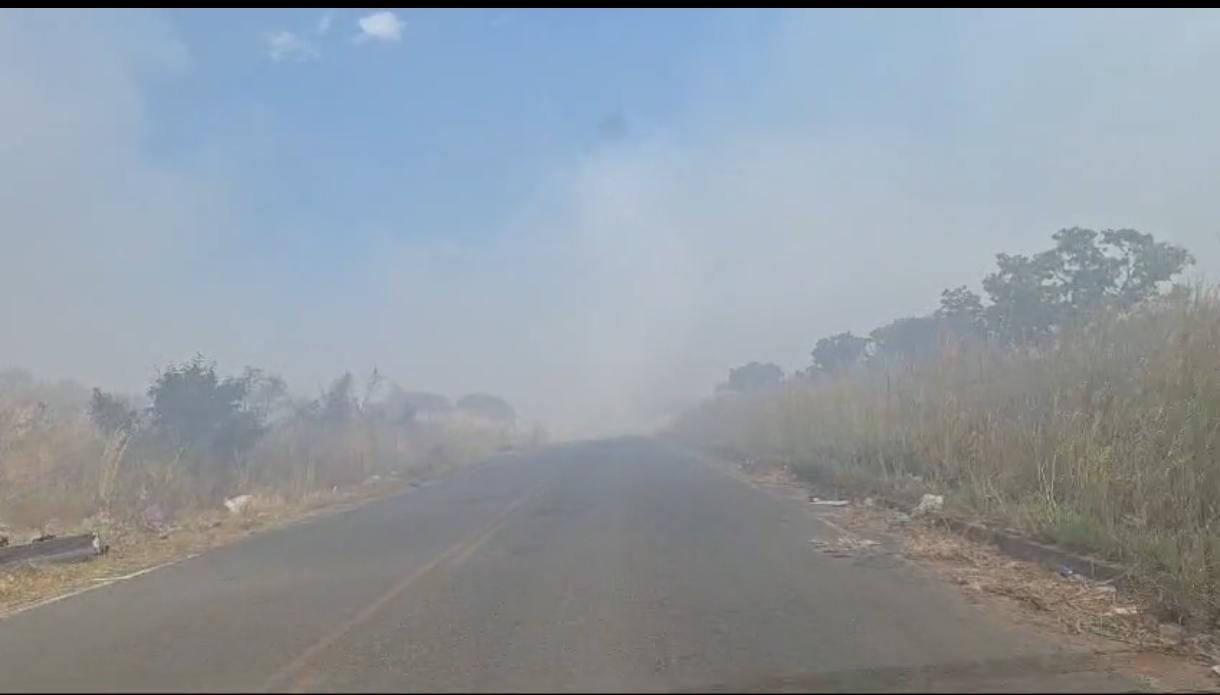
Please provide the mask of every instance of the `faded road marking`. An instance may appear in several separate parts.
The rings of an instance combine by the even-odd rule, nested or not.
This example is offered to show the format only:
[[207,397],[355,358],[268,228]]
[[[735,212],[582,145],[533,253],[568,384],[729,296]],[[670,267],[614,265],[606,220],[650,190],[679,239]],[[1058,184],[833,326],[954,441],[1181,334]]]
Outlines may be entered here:
[[139,570],[124,575],[108,577],[94,578],[90,581],[97,582],[112,583],[129,579],[191,559],[200,555],[200,553],[192,553],[184,557]]
[[113,577],[94,578],[91,581],[96,583],[63,594],[40,600],[33,603],[18,607],[0,615],[0,621],[25,612],[70,598],[123,581],[175,565],[199,556],[201,553],[194,553],[189,555],[146,568],[124,575]]
[[401,595],[420,578],[443,564],[461,562],[496,534],[507,522],[512,512],[537,494],[549,481],[543,481],[530,490],[526,495],[512,503],[474,535],[450,547],[443,553],[406,576],[387,591],[328,634],[310,646],[291,662],[274,674],[262,689],[267,692],[275,691],[285,687],[291,691],[298,691],[306,688],[312,681],[307,671],[315,659],[353,630],[370,620],[390,603]]
[[814,514],[814,517],[823,524],[839,532],[843,536],[851,538],[856,538],[858,535],[847,530],[823,516]]

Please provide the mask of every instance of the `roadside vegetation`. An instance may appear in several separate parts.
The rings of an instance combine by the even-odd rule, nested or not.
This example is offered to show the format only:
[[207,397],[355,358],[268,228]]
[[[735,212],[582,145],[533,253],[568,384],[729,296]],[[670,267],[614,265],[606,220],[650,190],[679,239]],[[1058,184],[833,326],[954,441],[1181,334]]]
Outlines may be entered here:
[[310,497],[391,480],[406,481],[469,465],[505,449],[541,443],[542,430],[519,428],[513,407],[495,396],[476,394],[452,402],[443,395],[407,391],[375,371],[361,383],[349,373],[339,377],[313,399],[291,395],[283,379],[254,368],[226,376],[202,356],[163,368],[143,395],[126,395],[86,389],[70,381],[47,384],[16,368],[0,372],[0,535],[23,531],[117,526],[159,531],[206,512],[226,511],[225,501],[242,495],[287,506]]
[[846,494],[882,496],[909,505],[926,492],[945,494],[949,510],[1131,565],[1136,581],[1172,610],[1216,624],[1220,616],[1220,296],[1215,289],[1173,283],[1193,260],[1187,251],[1132,230],[1095,231],[1077,228],[1056,232],[1052,249],[1032,256],[998,254],[996,269],[982,280],[985,299],[964,287],[945,291],[934,313],[892,321],[863,337],[844,332],[816,341],[809,369],[785,376],[778,366],[755,363],[733,370],[712,398],[675,421],[672,433],[694,443],[759,461],[783,464],[820,486]]

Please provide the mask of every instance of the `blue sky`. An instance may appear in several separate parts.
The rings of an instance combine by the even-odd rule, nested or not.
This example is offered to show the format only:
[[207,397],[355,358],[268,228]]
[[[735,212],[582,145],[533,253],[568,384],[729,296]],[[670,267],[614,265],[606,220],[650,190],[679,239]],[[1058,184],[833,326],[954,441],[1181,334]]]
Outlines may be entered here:
[[[883,13],[830,13],[820,20],[813,52],[819,61],[790,76],[769,49],[786,16],[782,11],[521,11],[396,11],[404,26],[400,40],[358,43],[358,20],[370,13],[351,10],[235,11],[177,10],[169,16],[192,55],[190,71],[149,88],[149,151],[177,166],[222,147],[228,155],[229,175],[249,179],[240,192],[259,240],[276,244],[303,231],[319,237],[321,252],[351,250],[350,236],[331,244],[335,224],[349,231],[392,228],[394,234],[479,235],[493,231],[555,163],[578,158],[605,143],[601,125],[620,118],[637,138],[649,135],[678,139],[736,122],[780,126],[792,123],[831,131],[843,123],[902,123],[936,132],[953,103],[909,98],[902,90],[928,87],[895,79],[894,70],[924,70],[935,79],[953,79],[953,14],[895,18]],[[298,58],[270,59],[268,37],[287,30],[318,52]],[[765,73],[784,80],[783,91],[766,92]],[[914,46],[936,46],[935,52],[909,50]],[[328,18],[328,31],[318,34],[319,23]]]
[[1192,248],[1199,277],[1212,277],[1220,256],[1213,190],[1219,158],[1220,13],[1209,10],[450,11],[314,10],[0,11],[0,325],[6,327],[0,362],[112,388],[140,390],[157,367],[200,351],[232,370],[251,363],[283,373],[300,392],[310,393],[343,370],[379,369],[405,386],[457,395],[474,389],[500,393],[557,431],[592,432],[644,426],[702,396],[730,367],[755,359],[802,369],[818,337],[848,329],[863,333],[895,317],[928,311],[943,287],[978,285],[997,253],[1038,251],[1061,226],[1133,226]]
[[[255,184],[245,187],[242,200],[269,241],[304,231],[321,236],[323,249],[349,247],[350,238],[328,245],[335,224],[358,230],[393,228],[395,234],[484,235],[499,224],[547,165],[598,146],[601,123],[618,115],[641,127],[665,128],[675,116],[684,87],[683,71],[713,33],[716,16],[694,12],[404,11],[396,13],[404,24],[401,40],[358,42],[358,19],[368,11],[179,11],[170,16],[192,53],[192,70],[181,78],[161,84],[150,96],[155,152],[172,160],[186,161],[219,144],[241,159],[231,163]],[[289,30],[317,48],[318,54],[301,60],[269,58],[266,35]],[[320,36],[316,29],[323,17],[334,17],[328,31]]]
[[[798,125],[832,132],[843,123],[921,126],[934,138],[954,103],[910,98],[903,90],[927,88],[927,83],[903,81],[896,71],[924,70],[935,79],[952,80],[954,15],[893,16],[880,12],[828,12],[819,22],[812,51],[819,60],[790,75],[791,66],[776,63],[773,42],[787,18],[783,11],[589,11],[415,10],[393,12],[403,24],[400,39],[360,42],[359,20],[372,11],[311,10],[176,10],[168,18],[191,55],[189,69],[148,86],[147,153],[171,166],[190,166],[218,151],[248,232],[237,261],[254,262],[250,250],[273,250],[296,271],[323,272],[361,261],[367,235],[464,237],[494,234],[553,169],[606,145],[605,123],[626,123],[626,138],[660,137],[678,141],[746,123],[756,128]],[[310,52],[272,58],[270,38],[288,31]],[[766,84],[778,78],[784,87],[769,91]]]

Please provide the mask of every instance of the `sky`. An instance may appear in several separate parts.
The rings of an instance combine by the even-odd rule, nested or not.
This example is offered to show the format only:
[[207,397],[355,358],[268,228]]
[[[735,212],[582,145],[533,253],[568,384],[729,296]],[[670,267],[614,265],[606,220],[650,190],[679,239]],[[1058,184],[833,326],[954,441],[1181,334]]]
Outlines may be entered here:
[[930,311],[943,288],[978,284],[998,252],[1037,252],[1059,227],[1134,227],[1190,248],[1199,260],[1194,277],[1210,280],[1220,262],[1214,182],[1220,179],[1220,92],[1220,13],[1210,10],[687,10],[0,10],[0,363],[119,390],[141,391],[160,367],[201,352],[230,372],[252,364],[283,374],[297,391],[310,395],[343,371],[379,370],[407,388],[459,395],[473,390],[499,394],[557,435],[581,436],[644,429],[708,394],[729,368],[755,359],[802,369],[817,338],[845,330],[865,333],[890,319]]

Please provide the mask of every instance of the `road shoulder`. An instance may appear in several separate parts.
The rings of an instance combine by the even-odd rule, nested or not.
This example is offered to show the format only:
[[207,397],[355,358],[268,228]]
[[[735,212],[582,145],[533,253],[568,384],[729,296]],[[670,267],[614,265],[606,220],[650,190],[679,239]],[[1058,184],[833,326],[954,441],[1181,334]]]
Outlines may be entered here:
[[41,565],[23,564],[0,568],[0,620],[45,605],[170,566],[220,547],[257,535],[349,510],[429,484],[430,480],[387,480],[374,484],[361,485],[311,496],[294,503],[280,503],[234,515],[221,510],[200,514],[167,531],[152,531],[127,527],[112,527],[101,529],[102,540],[110,545],[109,551],[86,562]]
[[929,578],[950,587],[988,619],[1033,631],[1051,643],[1094,654],[1092,669],[1120,674],[1155,692],[1211,691],[1220,686],[1220,678],[1212,671],[1213,659],[1182,635],[1166,629],[1142,615],[1134,598],[1101,583],[1063,575],[1039,564],[1010,557],[993,546],[976,541],[931,522],[907,519],[905,515],[862,501],[825,499],[812,485],[777,467],[749,468],[722,457],[703,455],[708,465],[787,504],[804,506],[830,530],[826,538],[810,540],[814,550],[845,562],[870,563],[879,558],[901,559]]

